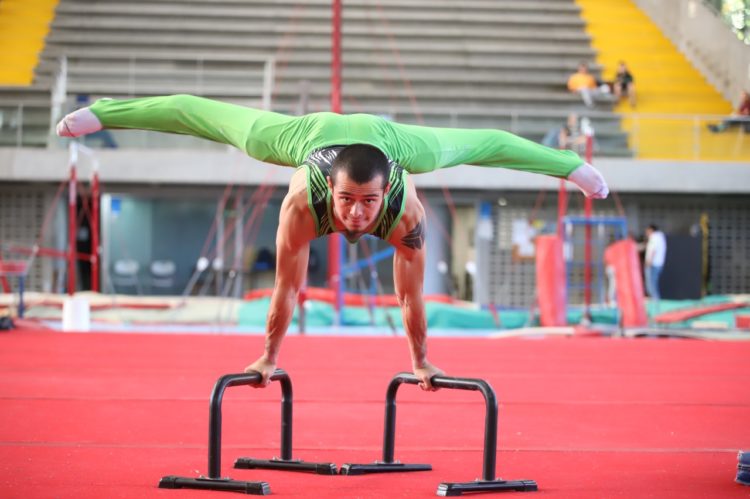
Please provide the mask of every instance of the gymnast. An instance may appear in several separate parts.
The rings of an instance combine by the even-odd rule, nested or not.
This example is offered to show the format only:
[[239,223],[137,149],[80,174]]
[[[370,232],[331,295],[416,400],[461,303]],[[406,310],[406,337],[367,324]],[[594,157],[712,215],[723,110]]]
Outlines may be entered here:
[[311,240],[335,232],[341,232],[351,244],[366,234],[371,234],[394,245],[394,284],[408,342],[413,371],[423,390],[434,391],[430,379],[444,372],[428,361],[425,309],[422,293],[425,263],[425,209],[418,198],[411,176],[461,164],[519,170],[566,179],[574,184],[589,198],[605,199],[610,191],[601,174],[572,151],[554,150],[501,130],[436,128],[395,123],[379,117],[365,114],[343,115],[324,112],[295,117],[187,95],[175,95],[123,100],[103,99],[64,117],[57,126],[58,136],[77,137],[106,129],[137,129],[190,135],[234,146],[257,160],[296,168],[281,206],[276,240],[277,258],[276,275],[267,322],[264,353],[244,371],[257,372],[263,377],[258,386],[267,386],[277,364],[282,340],[291,321],[298,294],[305,281]]

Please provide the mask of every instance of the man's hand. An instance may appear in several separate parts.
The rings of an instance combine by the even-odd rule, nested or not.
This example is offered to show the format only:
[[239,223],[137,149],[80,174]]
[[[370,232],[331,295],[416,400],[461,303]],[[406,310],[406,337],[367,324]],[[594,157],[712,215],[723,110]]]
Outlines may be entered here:
[[245,373],[256,372],[261,374],[262,380],[257,384],[251,386],[258,388],[262,388],[268,386],[270,383],[270,378],[276,368],[276,363],[270,361],[264,356],[263,356],[243,370]]
[[428,362],[426,362],[420,367],[415,367],[413,371],[415,375],[420,381],[418,385],[420,388],[426,391],[435,391],[439,390],[431,384],[431,379],[434,376],[438,376],[446,374],[442,370]]

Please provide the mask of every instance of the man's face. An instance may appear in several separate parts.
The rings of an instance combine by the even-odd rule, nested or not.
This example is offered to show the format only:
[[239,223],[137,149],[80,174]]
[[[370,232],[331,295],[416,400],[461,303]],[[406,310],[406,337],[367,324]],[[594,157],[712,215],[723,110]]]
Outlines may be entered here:
[[345,171],[339,171],[334,183],[327,179],[332,190],[332,201],[334,217],[334,222],[337,228],[342,229],[352,236],[356,236],[368,232],[376,221],[380,213],[384,198],[390,186],[382,187],[383,179],[380,174],[365,184],[358,184],[351,179]]

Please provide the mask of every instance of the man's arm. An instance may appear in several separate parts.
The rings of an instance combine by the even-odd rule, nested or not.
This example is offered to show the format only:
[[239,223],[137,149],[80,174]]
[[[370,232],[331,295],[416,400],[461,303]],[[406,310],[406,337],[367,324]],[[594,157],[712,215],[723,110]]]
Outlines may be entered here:
[[276,368],[280,347],[291,321],[300,288],[304,285],[308,264],[310,239],[307,224],[309,213],[300,208],[294,199],[300,197],[300,193],[287,195],[282,205],[277,234],[277,258],[275,283],[266,324],[266,334],[264,354],[244,370],[247,372],[260,372],[264,380],[257,386],[268,386],[270,377]]
[[401,237],[394,256],[394,281],[396,294],[401,307],[404,326],[408,340],[414,374],[420,379],[419,385],[422,389],[431,391],[435,390],[430,381],[432,376],[443,374],[441,370],[427,361],[427,338],[425,309],[422,292],[426,251],[424,237],[425,221],[423,217],[408,233]]

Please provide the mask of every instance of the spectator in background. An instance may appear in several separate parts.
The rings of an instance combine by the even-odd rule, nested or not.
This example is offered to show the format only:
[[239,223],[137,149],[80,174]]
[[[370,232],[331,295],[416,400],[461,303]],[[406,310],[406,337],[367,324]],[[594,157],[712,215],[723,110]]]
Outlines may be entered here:
[[581,154],[585,148],[586,138],[582,133],[579,124],[578,114],[572,113],[568,116],[566,124],[559,127],[554,127],[548,131],[542,140],[542,144],[546,146],[558,149],[571,149]]
[[570,76],[567,83],[567,86],[570,92],[579,94],[585,105],[590,108],[594,106],[594,96],[598,93],[597,82],[593,75],[589,73],[587,62],[581,62],[578,67],[578,71]]
[[625,62],[621,61],[620,60],[613,84],[613,91],[618,101],[624,97],[628,97],[632,109],[636,107],[636,98],[634,78],[628,69]]
[[667,249],[666,239],[664,233],[660,231],[656,225],[651,224],[647,227],[646,232],[647,240],[645,258],[645,271],[646,289],[649,296],[656,300],[660,300],[659,285],[659,279],[664,265]]
[[744,130],[746,132],[750,131],[750,94],[746,91],[743,90],[740,94],[740,103],[730,117],[719,124],[709,124],[708,126],[709,130],[715,133],[722,132],[734,125],[743,124]]

